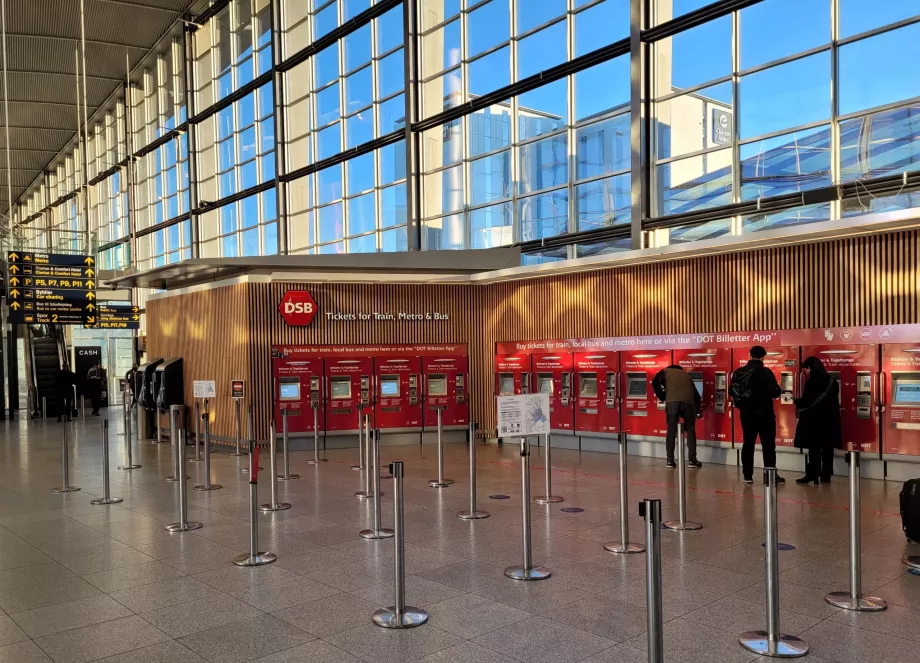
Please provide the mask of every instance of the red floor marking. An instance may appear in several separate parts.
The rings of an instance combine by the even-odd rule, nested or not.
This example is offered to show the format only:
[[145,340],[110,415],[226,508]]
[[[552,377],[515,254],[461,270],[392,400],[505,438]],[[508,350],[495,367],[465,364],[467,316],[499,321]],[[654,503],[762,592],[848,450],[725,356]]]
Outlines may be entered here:
[[[702,488],[687,486],[688,490],[704,493],[710,493],[718,495],[738,496],[744,498],[762,500],[764,496],[756,494],[745,493],[729,490]],[[805,505],[829,509],[849,511],[849,507],[844,505],[835,505],[805,500],[800,500],[789,498],[778,498],[779,502]],[[616,481],[620,480],[617,476],[592,473],[585,473],[571,470],[559,469],[553,469],[554,473],[568,474],[594,478],[606,478]],[[628,480],[631,484],[671,487],[677,487],[674,483],[645,480]],[[861,513],[889,516],[898,516],[901,514],[877,510],[861,509]],[[516,463],[505,461],[488,461],[489,464],[505,466],[516,466]],[[537,466],[533,469],[545,469]]]

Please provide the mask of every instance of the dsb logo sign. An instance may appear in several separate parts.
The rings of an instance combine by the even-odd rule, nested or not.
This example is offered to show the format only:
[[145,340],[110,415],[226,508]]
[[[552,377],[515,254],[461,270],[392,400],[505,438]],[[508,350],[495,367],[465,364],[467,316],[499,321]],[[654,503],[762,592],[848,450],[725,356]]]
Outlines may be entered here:
[[305,290],[288,290],[282,298],[280,303],[278,309],[285,322],[290,326],[307,326],[312,322],[317,310],[317,306],[310,293]]

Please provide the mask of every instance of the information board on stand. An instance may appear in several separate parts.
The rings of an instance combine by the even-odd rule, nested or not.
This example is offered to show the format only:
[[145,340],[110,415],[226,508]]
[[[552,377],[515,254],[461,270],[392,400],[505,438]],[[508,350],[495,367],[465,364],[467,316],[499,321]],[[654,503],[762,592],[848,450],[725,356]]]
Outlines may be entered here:
[[98,306],[96,302],[95,261],[92,256],[86,255],[9,251],[7,255],[8,269],[10,275],[8,297],[9,307],[9,322],[16,324],[33,324],[40,323],[73,325],[78,324],[95,325],[98,315]]
[[193,394],[194,398],[216,398],[216,382],[207,380],[193,380]]
[[496,397],[497,409],[498,437],[524,437],[548,434],[550,430],[550,405],[548,392],[547,393],[525,394],[501,396]]

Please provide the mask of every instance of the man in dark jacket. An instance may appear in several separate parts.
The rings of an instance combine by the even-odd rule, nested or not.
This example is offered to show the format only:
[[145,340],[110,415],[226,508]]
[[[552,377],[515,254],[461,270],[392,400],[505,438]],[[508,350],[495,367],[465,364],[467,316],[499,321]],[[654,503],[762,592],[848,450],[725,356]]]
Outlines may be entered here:
[[[741,454],[743,482],[753,484],[754,454],[756,439],[760,437],[764,467],[776,468],[776,420],[773,401],[781,395],[781,390],[773,371],[764,366],[763,360],[767,353],[763,346],[753,346],[750,351],[750,359],[745,366],[737,370],[732,376],[733,387],[731,393],[735,406],[740,412],[741,423],[743,434],[743,444]],[[777,475],[777,484],[785,483],[785,479]]]
[[667,466],[670,470],[676,468],[674,450],[678,424],[682,418],[687,435],[687,444],[689,456],[688,467],[695,468],[701,467],[701,463],[697,460],[695,422],[696,418],[701,415],[701,397],[690,375],[680,365],[671,365],[656,374],[652,382],[652,386],[658,399],[666,404],[667,427],[666,444]]
[[58,417],[58,421],[70,421],[74,404],[74,387],[76,383],[76,376],[69,368],[67,364],[64,364],[59,371],[55,379],[55,392],[60,409]]

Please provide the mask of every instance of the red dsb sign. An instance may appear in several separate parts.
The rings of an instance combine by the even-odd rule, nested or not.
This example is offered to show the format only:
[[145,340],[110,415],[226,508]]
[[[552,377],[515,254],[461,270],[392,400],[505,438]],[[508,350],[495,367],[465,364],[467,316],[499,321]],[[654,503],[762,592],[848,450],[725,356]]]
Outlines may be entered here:
[[310,293],[305,290],[289,290],[284,295],[279,305],[278,309],[284,319],[289,326],[307,326],[312,322],[317,310],[317,306]]

